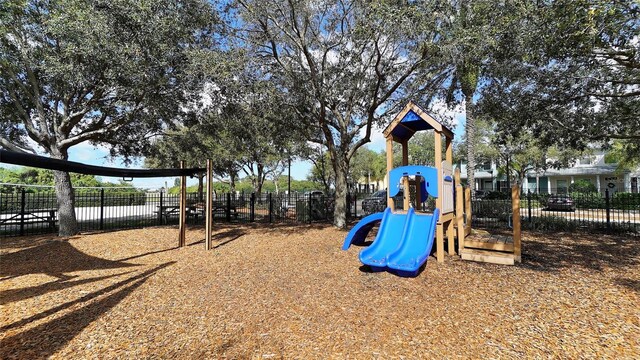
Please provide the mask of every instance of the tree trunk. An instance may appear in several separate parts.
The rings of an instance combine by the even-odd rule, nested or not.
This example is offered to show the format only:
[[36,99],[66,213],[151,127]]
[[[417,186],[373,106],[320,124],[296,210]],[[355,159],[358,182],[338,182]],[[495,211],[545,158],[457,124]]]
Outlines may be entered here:
[[472,103],[471,97],[467,97],[466,106],[466,120],[465,129],[466,133],[467,169],[467,184],[473,192],[476,189],[475,184],[475,170],[476,166],[475,157],[475,130],[474,107]]
[[199,203],[200,202],[204,201],[203,192],[204,184],[204,179],[205,175],[203,174],[199,174],[197,175],[198,179],[198,187],[197,191],[198,195],[197,194]]
[[262,165],[258,163],[256,167],[257,169],[256,183],[255,187],[258,198],[259,197],[261,196],[263,185],[264,180],[263,179],[263,165]]
[[[75,213],[75,196],[69,173],[55,170],[53,172],[56,196],[58,208],[59,230],[59,236],[71,236],[79,233],[79,229]],[[56,149],[51,151],[52,157],[58,159],[67,160],[69,154]]]
[[335,179],[335,197],[334,220],[333,225],[342,229],[346,228],[347,199],[346,199],[348,191],[347,187],[348,165],[348,160],[338,156],[334,156],[332,159],[334,163]]

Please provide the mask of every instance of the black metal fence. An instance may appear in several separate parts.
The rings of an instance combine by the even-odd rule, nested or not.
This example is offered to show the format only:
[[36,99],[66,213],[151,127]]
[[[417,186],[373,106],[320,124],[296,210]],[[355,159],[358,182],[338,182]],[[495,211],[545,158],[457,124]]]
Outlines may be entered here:
[[[103,190],[76,192],[76,216],[81,232],[137,228],[152,226],[179,224],[179,194],[131,192],[113,192]],[[286,222],[297,223],[324,222],[332,220],[335,202],[334,197],[315,193],[289,194],[264,193],[260,195],[248,194],[225,193],[215,195],[212,206],[214,222]],[[59,225],[55,193],[51,192],[29,192],[23,190],[13,193],[0,193],[0,237],[55,233]],[[187,193],[187,221],[188,225],[203,225],[205,221],[205,201],[195,193]],[[358,217],[362,215],[361,200],[358,194],[347,196],[347,209],[348,217]]]
[[[580,229],[597,229],[636,232],[640,232],[640,194],[619,192],[611,194],[607,189],[603,194],[595,193],[543,194],[527,192],[521,195],[520,204],[521,221],[523,228],[550,231],[572,231]],[[472,198],[472,227],[497,228],[506,228],[511,226],[512,206],[510,194],[504,193]]]
[[[521,221],[524,228],[555,231],[570,231],[580,229],[598,229],[640,232],[640,194],[630,193],[610,194],[607,190],[604,194],[592,193],[573,193],[561,195],[526,193],[522,195],[520,203]],[[178,224],[179,206],[179,195],[166,193],[118,192],[101,189],[97,191],[82,191],[76,193],[76,216],[82,232]],[[335,202],[334,197],[315,193],[295,194],[246,194],[226,193],[216,195],[213,202],[213,222],[287,222],[294,223],[327,222],[332,220]],[[55,233],[59,227],[55,192],[30,192],[21,190],[13,193],[0,193],[0,237]],[[476,196],[472,198],[472,227],[505,229],[511,226],[512,205],[509,193],[493,193],[482,197]],[[188,193],[187,198],[187,225],[204,225],[204,201],[194,193]],[[365,200],[371,195],[355,193],[347,196],[347,212],[349,218],[359,218],[373,211]]]

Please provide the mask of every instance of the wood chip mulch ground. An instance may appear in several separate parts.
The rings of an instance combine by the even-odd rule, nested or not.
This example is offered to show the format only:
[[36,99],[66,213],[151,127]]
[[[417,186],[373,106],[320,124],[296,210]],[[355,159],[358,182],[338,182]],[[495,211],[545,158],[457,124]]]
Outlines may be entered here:
[[620,235],[523,234],[523,263],[513,267],[460,261],[448,256],[443,265],[430,258],[424,271],[416,278],[401,278],[389,273],[371,273],[358,262],[358,246],[342,252],[340,247],[346,233],[327,226],[314,226],[216,225],[214,250],[205,252],[202,229],[188,230],[188,247],[176,248],[177,229],[167,227],[84,235],[66,239],[39,237],[0,240],[0,359],[76,358],[113,359],[163,358],[194,359],[219,358],[294,359],[344,358],[371,359],[482,358],[597,358],[626,359],[640,358],[640,238]]

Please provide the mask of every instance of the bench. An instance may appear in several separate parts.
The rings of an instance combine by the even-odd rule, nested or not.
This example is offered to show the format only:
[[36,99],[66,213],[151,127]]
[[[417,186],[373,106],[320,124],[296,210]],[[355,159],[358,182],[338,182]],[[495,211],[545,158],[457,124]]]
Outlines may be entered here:
[[57,221],[56,212],[57,214],[57,209],[34,209],[32,210],[26,210],[15,213],[11,213],[12,216],[0,220],[0,225],[5,226],[19,226],[24,227],[25,225],[40,224],[48,224],[50,229],[55,229]]

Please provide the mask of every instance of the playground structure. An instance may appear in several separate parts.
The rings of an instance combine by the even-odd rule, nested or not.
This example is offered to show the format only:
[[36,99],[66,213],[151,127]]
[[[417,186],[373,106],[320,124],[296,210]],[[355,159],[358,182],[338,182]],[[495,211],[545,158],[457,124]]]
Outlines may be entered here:
[[[387,176],[388,181],[387,208],[384,212],[372,214],[362,219],[347,235],[342,248],[346,251],[352,243],[362,243],[374,225],[381,224],[373,244],[360,252],[360,261],[376,270],[388,269],[403,275],[415,276],[431,252],[435,233],[437,262],[444,262],[445,235],[448,255],[456,255],[456,239],[458,243],[457,252],[463,259],[503,264],[513,264],[520,261],[520,230],[519,187],[512,188],[514,243],[497,243],[464,240],[471,232],[471,190],[461,185],[459,171],[452,173],[453,151],[453,132],[429,115],[413,102],[409,102],[383,132],[386,139]],[[433,130],[435,138],[435,167],[409,165],[408,142],[417,131]],[[393,169],[393,142],[402,145],[402,167]],[[435,198],[435,208],[431,215],[422,211],[428,194]],[[398,194],[404,188],[402,211],[395,211],[394,197]],[[443,135],[444,139],[444,161],[443,156]],[[410,259],[411,265],[406,265]]]

